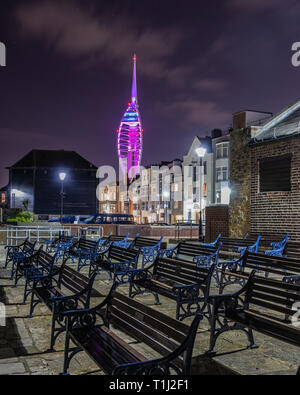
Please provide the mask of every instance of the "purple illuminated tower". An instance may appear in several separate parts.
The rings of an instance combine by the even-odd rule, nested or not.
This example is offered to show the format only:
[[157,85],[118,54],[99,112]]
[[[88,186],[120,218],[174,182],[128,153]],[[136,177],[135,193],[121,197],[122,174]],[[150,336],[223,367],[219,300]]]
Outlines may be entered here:
[[134,64],[131,100],[121,122],[119,129],[117,130],[118,134],[118,149],[119,159],[124,175],[128,175],[129,179],[132,179],[135,175],[139,173],[139,168],[141,164],[143,138],[142,134],[143,132],[138,106],[136,74],[136,56],[135,54],[133,60]]

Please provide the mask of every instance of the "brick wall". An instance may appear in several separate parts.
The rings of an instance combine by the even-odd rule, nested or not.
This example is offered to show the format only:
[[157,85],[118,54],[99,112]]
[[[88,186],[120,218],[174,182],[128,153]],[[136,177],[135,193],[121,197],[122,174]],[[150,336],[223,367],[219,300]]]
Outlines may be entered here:
[[220,232],[224,238],[229,236],[229,207],[226,205],[218,205],[216,206],[212,206],[206,207],[206,229],[205,242],[211,242],[215,241]]
[[[289,232],[292,239],[300,242],[300,141],[299,136],[278,141],[254,146],[251,149],[251,232],[256,233],[285,233]],[[286,154],[292,154],[291,185],[291,192],[271,192],[259,193],[259,169],[258,164],[260,159],[268,157],[285,155]]]
[[251,174],[251,152],[248,144],[251,138],[251,132],[250,127],[246,129],[236,129],[231,132],[230,155],[230,174],[231,196],[231,200],[229,208],[229,236],[238,238],[243,237],[250,231],[250,198],[251,190],[250,186]]

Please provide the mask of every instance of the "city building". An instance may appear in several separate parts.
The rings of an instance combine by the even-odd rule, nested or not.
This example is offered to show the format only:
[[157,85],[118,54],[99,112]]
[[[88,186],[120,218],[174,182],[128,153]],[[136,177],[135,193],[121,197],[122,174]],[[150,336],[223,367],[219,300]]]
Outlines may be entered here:
[[219,204],[228,205],[230,201],[230,187],[229,183],[230,165],[229,155],[230,153],[230,136],[229,132],[224,134],[221,130],[216,129],[212,131],[212,141],[213,163],[213,177],[212,181],[213,187],[213,199],[212,203]]
[[141,174],[132,181],[129,186],[129,194],[127,195],[126,191],[120,191],[120,203],[122,212],[133,215],[136,222],[142,224],[164,223],[169,224],[177,222],[182,222],[183,218],[183,197],[182,161],[179,158],[169,162],[163,162],[142,168]]
[[251,134],[250,149],[251,190],[250,192],[251,206],[250,210],[251,226],[250,230],[254,233],[271,234],[284,234],[289,233],[292,240],[300,241],[300,230],[299,226],[300,220],[300,100],[296,103],[284,109],[270,120],[263,125],[260,129]]
[[[214,201],[214,190],[213,186],[214,174],[213,175],[214,170],[212,146],[212,142],[211,137],[200,138],[196,136],[187,154],[183,157],[184,179],[184,196],[183,213],[184,221],[198,223],[200,216],[201,212],[204,220],[205,207],[213,203]],[[203,150],[203,155],[199,156],[199,151]]]
[[116,214],[121,213],[121,209],[119,192],[120,190],[119,186],[119,182],[113,182],[115,183],[108,184],[105,186],[101,187],[98,189],[99,199],[99,213]]
[[[231,192],[229,210],[229,231],[230,237],[244,237],[246,233],[251,232],[251,188],[253,188],[251,174],[251,154],[250,141],[260,132],[264,130],[264,124],[269,124],[272,120],[272,113],[258,112],[252,125],[247,118],[247,114],[251,111],[244,111],[245,115],[241,112],[233,114],[233,129],[230,133],[230,186]],[[265,219],[267,225],[270,218]],[[250,113],[253,115],[254,111]]]
[[143,132],[140,114],[139,111],[137,90],[136,69],[136,56],[134,56],[133,61],[134,61],[133,76],[132,87],[131,100],[121,122],[119,129],[117,130],[118,136],[118,149],[119,161],[125,177],[132,179],[139,173],[139,169],[141,164],[143,144]]
[[[62,199],[63,196],[63,214],[74,215],[87,215],[98,212],[98,206],[96,192],[98,181],[96,177],[97,168],[91,163],[74,151],[69,151],[33,150],[30,152],[9,168],[9,184],[8,189],[9,193],[9,204],[10,208],[22,208],[25,200],[30,211],[36,214],[51,215],[57,215],[61,213]],[[60,177],[64,173],[63,182]]]

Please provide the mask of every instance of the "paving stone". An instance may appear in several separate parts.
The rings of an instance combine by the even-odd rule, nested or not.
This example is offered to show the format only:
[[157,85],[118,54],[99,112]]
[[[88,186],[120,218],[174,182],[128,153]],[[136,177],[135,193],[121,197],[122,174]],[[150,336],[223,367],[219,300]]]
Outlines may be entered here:
[[1,375],[20,374],[25,373],[25,368],[23,364],[18,362],[16,363],[11,363],[1,364],[1,369],[0,371]]

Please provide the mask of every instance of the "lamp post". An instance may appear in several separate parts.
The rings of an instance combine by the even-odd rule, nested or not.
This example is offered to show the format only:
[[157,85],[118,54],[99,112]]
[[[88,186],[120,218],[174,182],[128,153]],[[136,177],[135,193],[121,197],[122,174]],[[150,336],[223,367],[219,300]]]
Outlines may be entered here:
[[64,189],[64,182],[66,178],[67,174],[65,172],[61,172],[60,171],[59,176],[61,183],[61,215],[60,214],[61,224],[62,224],[63,213],[64,209],[64,194],[65,196]]
[[199,225],[199,238],[198,236],[199,241],[203,241],[203,237],[202,220],[202,163],[203,159],[207,152],[205,148],[199,148],[195,150],[200,160],[200,206]]

